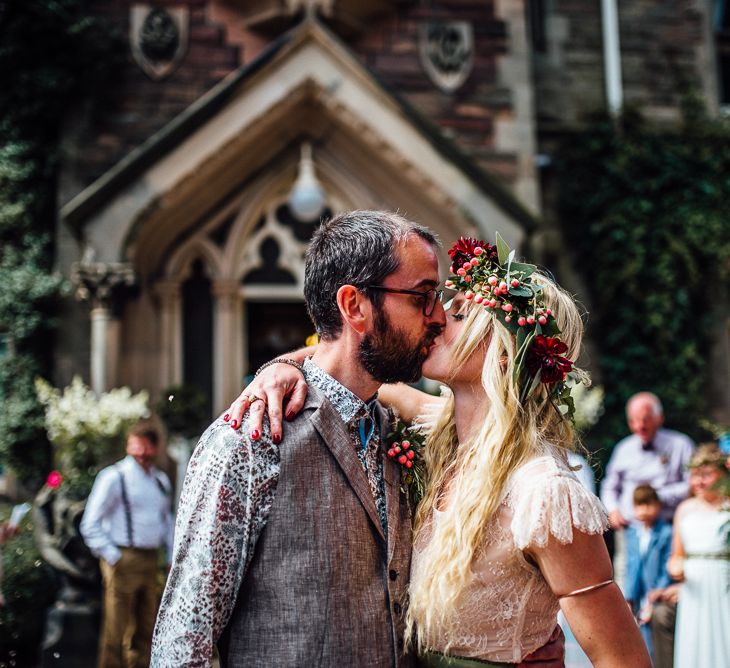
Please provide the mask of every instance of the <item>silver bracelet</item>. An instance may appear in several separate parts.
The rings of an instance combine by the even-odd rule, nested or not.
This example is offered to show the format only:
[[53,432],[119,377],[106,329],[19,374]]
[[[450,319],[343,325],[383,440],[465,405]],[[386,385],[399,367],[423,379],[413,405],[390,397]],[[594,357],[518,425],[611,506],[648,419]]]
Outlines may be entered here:
[[280,357],[266,362],[259,367],[254,376],[255,379],[263,370],[272,365],[282,363],[287,364],[299,370],[303,375],[304,369],[302,365],[292,359],[288,358]]

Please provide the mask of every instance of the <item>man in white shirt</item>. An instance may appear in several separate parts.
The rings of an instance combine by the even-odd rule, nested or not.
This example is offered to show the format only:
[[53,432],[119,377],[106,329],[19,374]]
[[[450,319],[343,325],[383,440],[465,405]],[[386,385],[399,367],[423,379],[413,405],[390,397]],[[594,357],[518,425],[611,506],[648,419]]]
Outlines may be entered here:
[[662,504],[662,518],[671,523],[676,506],[689,495],[688,470],[687,465],[694,450],[694,444],[688,436],[679,432],[663,428],[664,417],[662,404],[657,396],[649,392],[640,392],[629,399],[626,407],[627,423],[632,434],[621,440],[614,448],[601,487],[601,498],[609,514],[609,521],[614,533],[615,544],[614,557],[614,577],[623,590],[626,565],[625,528],[636,523],[633,507],[633,492],[638,485],[650,485],[655,489]]
[[170,561],[174,526],[171,509],[171,486],[168,477],[153,465],[158,453],[159,433],[148,423],[140,422],[128,432],[125,458],[99,472],[92,488],[80,526],[81,535],[92,552],[99,557],[104,588],[103,615],[98,668],[136,668],[149,665],[152,638],[158,602],[157,576],[159,548],[164,546]]

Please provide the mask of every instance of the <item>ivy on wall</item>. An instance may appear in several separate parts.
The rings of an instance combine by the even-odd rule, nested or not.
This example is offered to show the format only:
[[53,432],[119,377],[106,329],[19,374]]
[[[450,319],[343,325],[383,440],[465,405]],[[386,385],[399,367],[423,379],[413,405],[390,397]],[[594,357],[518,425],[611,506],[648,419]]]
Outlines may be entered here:
[[0,179],[0,334],[6,343],[0,370],[0,462],[10,466],[31,490],[39,485],[47,475],[50,451],[43,427],[43,411],[35,399],[34,378],[38,375],[49,376],[52,350],[53,310],[63,289],[61,280],[52,274],[56,179],[60,151],[59,138],[64,115],[92,92],[98,93],[104,81],[108,81],[123,53],[119,36],[89,14],[85,0],[27,0],[21,3],[0,3]]
[[605,392],[605,413],[594,432],[594,445],[606,452],[627,432],[624,410],[626,399],[639,390],[653,390],[664,403],[667,426],[684,431],[696,439],[704,437],[700,424],[707,416],[710,350],[727,316],[728,294],[726,284],[730,270],[730,129],[728,121],[709,119],[696,104],[687,104],[681,126],[670,130],[652,125],[635,110],[626,111],[618,121],[603,117],[593,119],[584,131],[566,141],[558,154],[559,213],[567,247],[590,293],[593,310],[589,326],[591,336],[600,349],[600,370]]

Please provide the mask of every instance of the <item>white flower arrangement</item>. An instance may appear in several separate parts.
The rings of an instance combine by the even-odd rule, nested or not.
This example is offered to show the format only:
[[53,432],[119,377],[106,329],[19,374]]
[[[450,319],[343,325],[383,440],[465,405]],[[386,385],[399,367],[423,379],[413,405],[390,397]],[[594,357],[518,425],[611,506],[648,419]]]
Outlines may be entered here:
[[110,459],[122,453],[125,433],[138,420],[149,416],[147,392],[142,391],[134,395],[128,387],[119,388],[103,393],[99,397],[83,383],[79,376],[75,376],[70,384],[61,392],[42,379],[36,379],[36,390],[39,401],[45,406],[45,421],[48,437],[54,447],[56,463],[64,479],[64,487],[80,498],[88,494],[94,477],[102,465],[108,464]]
[[60,447],[77,442],[80,438],[99,437],[103,438],[120,436],[134,422],[150,414],[147,406],[148,394],[145,390],[133,395],[128,387],[117,388],[102,394],[99,398],[84,384],[79,376],[74,376],[70,385],[61,392],[42,379],[36,379],[36,389],[40,401],[46,408],[45,416],[49,439],[55,444]]
[[571,389],[571,393],[575,406],[574,421],[576,429],[580,431],[585,431],[595,424],[604,412],[604,389],[600,386],[595,386],[589,387],[582,383],[579,383]]

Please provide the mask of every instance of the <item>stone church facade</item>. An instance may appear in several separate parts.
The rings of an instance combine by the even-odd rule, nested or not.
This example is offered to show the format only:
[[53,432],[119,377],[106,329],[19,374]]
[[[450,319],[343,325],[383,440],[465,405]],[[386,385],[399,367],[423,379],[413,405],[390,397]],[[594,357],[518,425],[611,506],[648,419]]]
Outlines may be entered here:
[[[59,270],[75,282],[79,299],[67,305],[56,357],[59,384],[80,371],[99,390],[125,384],[157,394],[174,383],[193,382],[211,396],[211,411],[220,411],[240,390],[242,379],[270,356],[300,345],[312,329],[302,304],[303,252],[320,214],[356,208],[392,208],[429,226],[446,242],[464,233],[493,239],[495,231],[549,265],[556,261],[557,234],[551,202],[550,155],[557,141],[590,111],[636,101],[655,118],[671,123],[679,117],[675,72],[693,77],[714,114],[728,101],[724,26],[712,1],[440,0],[200,0],[141,2],[102,0],[92,6],[129,36],[128,62],[101,111],[74,110],[66,126],[57,233]],[[311,214],[298,212],[291,202],[297,185],[305,183],[320,195]],[[568,267],[550,266],[569,277]]]

